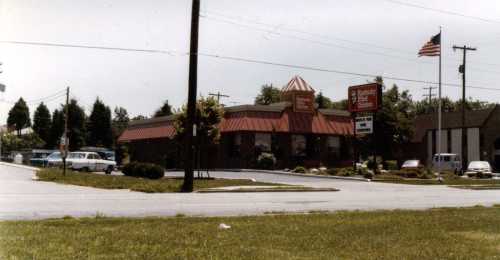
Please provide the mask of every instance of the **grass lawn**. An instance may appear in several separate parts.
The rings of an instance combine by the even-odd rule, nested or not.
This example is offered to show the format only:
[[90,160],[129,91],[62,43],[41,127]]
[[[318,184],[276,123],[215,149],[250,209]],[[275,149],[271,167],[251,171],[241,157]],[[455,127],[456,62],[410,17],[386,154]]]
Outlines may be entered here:
[[[500,207],[487,208],[481,207],[460,209],[439,209],[424,211],[341,212],[328,214],[292,215],[272,215],[253,217],[207,218],[149,218],[143,219],[109,218],[102,217],[79,219],[65,219],[34,221],[12,221],[0,222],[0,259],[497,259],[500,255]],[[218,230],[219,223],[230,225],[232,229]]]
[[[165,178],[157,180],[144,179],[125,176],[106,175],[68,171],[65,177],[60,169],[44,169],[36,173],[40,181],[46,181],[74,185],[108,189],[129,189],[135,191],[153,193],[180,192],[181,187],[183,182],[183,178]],[[234,186],[261,186],[280,185],[272,183],[254,182],[247,179],[195,179],[194,184],[194,189],[197,190],[211,188]]]

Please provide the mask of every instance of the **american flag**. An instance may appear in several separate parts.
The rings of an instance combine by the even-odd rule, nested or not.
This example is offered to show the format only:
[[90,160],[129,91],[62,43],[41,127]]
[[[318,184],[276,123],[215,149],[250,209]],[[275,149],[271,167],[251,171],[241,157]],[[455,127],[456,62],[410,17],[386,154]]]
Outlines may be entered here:
[[435,56],[439,56],[440,54],[441,37],[441,33],[439,33],[431,38],[420,50],[418,54],[420,58],[420,56],[431,56],[429,57]]

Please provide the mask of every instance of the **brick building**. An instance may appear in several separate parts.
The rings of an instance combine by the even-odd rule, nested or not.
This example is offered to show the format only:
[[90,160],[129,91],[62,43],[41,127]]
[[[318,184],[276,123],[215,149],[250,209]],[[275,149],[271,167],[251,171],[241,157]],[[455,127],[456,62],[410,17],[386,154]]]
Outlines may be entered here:
[[[489,161],[493,168],[500,169],[500,104],[491,108],[482,110],[466,111],[466,146],[467,148],[464,159],[468,162],[478,160],[482,160]],[[416,144],[413,155],[430,165],[433,154],[437,153],[437,141],[438,137],[437,122],[437,114],[425,114],[417,117],[415,121],[415,128],[416,130],[413,141]],[[454,153],[462,156],[462,128],[461,112],[452,112],[448,113],[443,113],[441,146],[443,153]],[[409,156],[412,153],[408,152]]]
[[[281,91],[282,102],[269,105],[246,105],[230,107],[226,107],[224,117],[219,126],[221,137],[219,144],[211,147],[206,147],[199,156],[200,166],[206,168],[255,168],[258,156],[263,152],[272,153],[277,157],[277,168],[289,168],[301,165],[310,167],[323,165],[328,166],[347,164],[352,157],[350,141],[353,131],[350,115],[347,111],[328,109],[317,109],[314,100],[315,90],[301,78],[296,75]],[[183,147],[172,140],[175,133],[173,123],[176,117],[174,116],[132,122],[120,138],[120,142],[128,144],[132,161],[143,161],[159,163],[168,167],[177,168],[182,167],[182,155]]]

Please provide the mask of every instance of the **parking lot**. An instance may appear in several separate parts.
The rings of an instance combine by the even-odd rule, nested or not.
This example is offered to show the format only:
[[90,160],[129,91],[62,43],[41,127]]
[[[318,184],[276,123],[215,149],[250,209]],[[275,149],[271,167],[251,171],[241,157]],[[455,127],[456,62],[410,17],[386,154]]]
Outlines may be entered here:
[[[310,186],[311,187],[328,187],[341,189],[337,192],[232,193],[190,194],[173,193],[163,194],[149,194],[120,190],[107,190],[33,181],[34,170],[18,168],[0,164],[0,219],[37,219],[59,217],[69,215],[77,217],[92,216],[96,215],[140,217],[145,216],[174,216],[180,214],[199,216],[220,216],[251,215],[275,212],[305,212],[312,211],[406,209],[424,209],[436,207],[462,207],[480,205],[488,206],[500,203],[500,190],[464,190],[451,188],[444,186],[419,186],[329,179],[247,172],[211,172],[211,177],[230,178],[252,178],[258,181]],[[183,173],[175,172],[167,175],[180,175]]]

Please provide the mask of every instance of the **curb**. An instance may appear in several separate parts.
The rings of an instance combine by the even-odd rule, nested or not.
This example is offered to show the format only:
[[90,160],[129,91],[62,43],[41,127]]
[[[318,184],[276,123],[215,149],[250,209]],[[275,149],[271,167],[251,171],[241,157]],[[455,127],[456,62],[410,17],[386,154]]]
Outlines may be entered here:
[[301,174],[289,172],[281,171],[262,170],[250,169],[215,169],[212,171],[231,172],[246,172],[263,173],[281,175],[295,176],[302,177],[317,178],[334,179],[352,181],[371,182],[371,180],[369,179],[354,177],[332,176],[319,175],[305,174]]
[[336,192],[340,191],[339,189],[329,188],[304,189],[268,189],[262,188],[264,189],[245,189],[225,190],[221,189],[205,190],[200,190],[196,192],[198,193],[246,193],[275,192]]
[[33,167],[22,165],[14,164],[12,163],[0,162],[0,165],[9,167],[25,169],[27,170],[38,171],[41,169],[39,168]]

